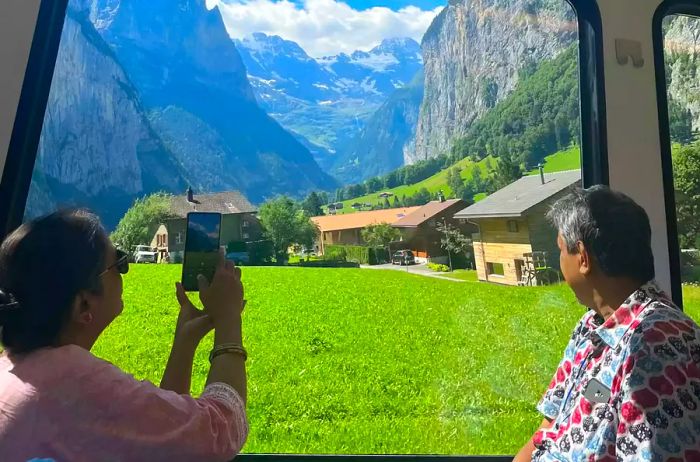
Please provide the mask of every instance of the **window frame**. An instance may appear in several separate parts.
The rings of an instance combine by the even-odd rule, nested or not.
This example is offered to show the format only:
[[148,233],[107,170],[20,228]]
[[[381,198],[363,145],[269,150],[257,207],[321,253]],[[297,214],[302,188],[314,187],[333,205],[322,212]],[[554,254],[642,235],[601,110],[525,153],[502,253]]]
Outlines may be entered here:
[[[26,72],[0,186],[0,241],[22,223],[43,125],[43,120],[48,100],[65,17],[68,0],[41,0]],[[579,67],[579,83],[581,167],[583,186],[587,187],[597,184],[609,184],[608,168],[602,23],[597,0],[560,0],[569,3],[575,12],[578,29]],[[351,455],[321,454],[296,455],[280,453],[276,454],[241,454],[236,458],[245,462],[273,462],[279,460],[287,462],[318,462],[325,459],[354,462],[503,462],[511,461],[512,457],[481,455],[468,456],[434,455]]]
[[[489,278],[490,277],[504,278],[505,276],[505,264],[497,262],[490,262],[486,261],[486,267]],[[495,267],[496,265],[500,266],[501,272],[502,273],[494,272],[495,268]]]
[[670,122],[668,108],[667,78],[665,66],[663,21],[667,16],[676,15],[685,15],[697,17],[700,22],[700,4],[687,0],[665,0],[657,8],[654,14],[652,24],[652,37],[657,99],[658,122],[660,139],[660,150],[662,169],[667,236],[671,282],[672,300],[682,309],[683,303],[681,273],[680,247],[678,237],[678,233],[672,158],[670,130]]

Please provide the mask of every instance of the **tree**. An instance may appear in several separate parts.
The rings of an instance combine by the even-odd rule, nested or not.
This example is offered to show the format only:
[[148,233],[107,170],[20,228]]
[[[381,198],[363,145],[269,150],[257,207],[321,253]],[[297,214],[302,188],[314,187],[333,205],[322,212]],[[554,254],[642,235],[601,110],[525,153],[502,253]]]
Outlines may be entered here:
[[400,202],[398,198],[398,196],[394,196],[393,201],[393,207],[396,208],[400,208],[401,206]]
[[463,196],[465,188],[464,182],[461,176],[460,169],[459,167],[453,167],[447,171],[447,184],[452,191],[452,197],[456,198],[460,198]]
[[175,218],[175,216],[170,210],[170,206],[171,196],[163,193],[156,193],[136,200],[132,206],[119,222],[115,230],[110,237],[113,243],[118,247],[129,252],[137,245],[146,245],[150,244],[157,227],[170,218]]
[[700,244],[700,174],[700,143],[695,143],[691,145],[684,146],[674,152],[673,159],[674,181],[679,239],[679,243],[682,248],[697,248]]
[[384,201],[383,206],[385,209],[390,209],[391,207],[391,205],[389,201],[388,197],[384,197]]
[[508,155],[503,155],[499,157],[499,161],[496,167],[495,171],[493,189],[498,190],[512,183],[522,177],[522,171],[518,161],[513,159]]
[[443,221],[442,223],[438,223],[437,230],[443,235],[441,239],[441,247],[448,252],[450,271],[453,271],[452,258],[452,254],[463,254],[468,258],[473,251],[472,240],[467,237],[457,228]]
[[309,217],[318,216],[323,215],[322,206],[325,204],[320,195],[314,191],[309,194],[304,200],[301,204],[302,208]]
[[383,186],[383,181],[378,177],[372,177],[374,178],[369,178],[365,183],[365,188],[366,194],[370,194],[379,191]]
[[273,242],[277,262],[285,262],[288,258],[288,251],[290,247],[312,246],[319,232],[317,227],[309,218],[298,203],[286,196],[280,196],[265,203],[261,206],[258,214],[266,237]]
[[412,199],[413,205],[424,205],[431,201],[432,196],[428,189],[424,187],[417,192],[413,195]]
[[671,140],[683,144],[691,143],[693,136],[692,125],[693,119],[691,111],[680,104],[673,99],[669,97],[669,127]]
[[373,247],[379,247],[386,248],[391,242],[395,242],[401,238],[401,232],[387,223],[380,223],[367,226],[361,232],[361,237],[368,246]]

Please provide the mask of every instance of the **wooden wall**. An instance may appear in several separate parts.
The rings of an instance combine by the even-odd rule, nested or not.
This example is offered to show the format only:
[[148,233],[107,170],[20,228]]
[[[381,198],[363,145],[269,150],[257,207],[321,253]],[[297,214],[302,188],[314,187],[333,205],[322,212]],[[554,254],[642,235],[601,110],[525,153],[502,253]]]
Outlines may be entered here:
[[545,203],[540,204],[529,211],[527,219],[531,237],[530,238],[533,251],[543,251],[547,252],[547,265],[558,271],[560,266],[559,259],[559,249],[557,243],[557,232],[547,220],[546,215],[551,204],[560,197],[569,192],[565,191]]
[[[516,285],[520,281],[517,274],[515,260],[524,260],[523,254],[531,252],[530,235],[527,220],[521,219],[515,219],[518,225],[518,232],[510,232],[508,228],[508,219],[486,219],[477,221],[480,226],[481,233],[474,236],[474,248],[477,271],[479,280],[503,284]],[[487,275],[486,267],[489,262],[503,264],[504,276]]]

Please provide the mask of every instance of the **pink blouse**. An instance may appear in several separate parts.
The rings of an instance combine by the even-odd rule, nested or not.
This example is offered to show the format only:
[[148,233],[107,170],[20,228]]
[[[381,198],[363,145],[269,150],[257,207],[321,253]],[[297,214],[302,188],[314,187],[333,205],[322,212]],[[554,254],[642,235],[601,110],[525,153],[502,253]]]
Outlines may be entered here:
[[0,462],[25,462],[32,459],[52,459],[57,462],[104,461],[193,461],[202,462],[231,460],[242,448],[248,433],[244,404],[237,392],[226,383],[209,384],[199,399],[160,389],[149,382],[136,380],[108,362],[99,359],[77,345],[58,348],[43,349],[22,357],[0,356]]

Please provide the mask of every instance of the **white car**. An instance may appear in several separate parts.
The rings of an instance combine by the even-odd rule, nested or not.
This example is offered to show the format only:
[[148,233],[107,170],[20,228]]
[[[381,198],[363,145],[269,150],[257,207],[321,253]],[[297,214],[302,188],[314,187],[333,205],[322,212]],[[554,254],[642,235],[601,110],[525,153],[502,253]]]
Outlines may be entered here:
[[153,247],[143,245],[139,245],[135,247],[134,258],[135,263],[157,263],[157,258],[158,252]]

